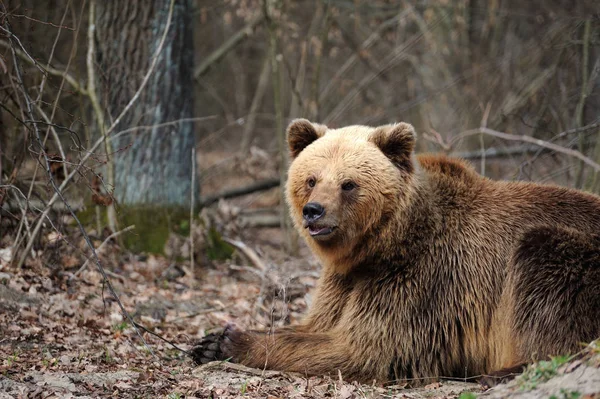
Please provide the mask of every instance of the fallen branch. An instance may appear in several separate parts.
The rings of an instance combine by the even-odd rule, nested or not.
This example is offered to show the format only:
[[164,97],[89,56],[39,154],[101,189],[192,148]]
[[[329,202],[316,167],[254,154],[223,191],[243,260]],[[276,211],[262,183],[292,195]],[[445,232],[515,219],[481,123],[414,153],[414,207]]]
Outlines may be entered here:
[[216,202],[221,199],[225,199],[237,197],[249,194],[256,192],[263,191],[279,186],[280,183],[279,178],[274,178],[272,179],[256,182],[244,187],[240,187],[222,191],[222,192],[212,195],[207,196],[199,202],[203,208]]
[[241,241],[230,239],[226,237],[223,237],[223,240],[242,252],[263,274],[267,269],[267,267],[255,251],[251,248]]

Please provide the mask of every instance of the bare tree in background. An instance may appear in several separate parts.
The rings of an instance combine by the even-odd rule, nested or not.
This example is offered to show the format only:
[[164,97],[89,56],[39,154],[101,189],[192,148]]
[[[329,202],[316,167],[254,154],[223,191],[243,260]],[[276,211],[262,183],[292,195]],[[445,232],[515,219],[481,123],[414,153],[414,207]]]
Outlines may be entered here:
[[[122,205],[188,206],[190,201],[191,177],[195,164],[190,154],[195,145],[193,125],[190,120],[193,110],[192,81],[193,59],[193,42],[191,22],[191,5],[189,0],[177,0],[174,5],[173,19],[154,73],[136,104],[118,125],[107,151],[114,161],[114,196]],[[110,124],[124,108],[139,87],[164,31],[171,0],[133,0],[125,2],[114,0],[96,2],[96,79],[101,105],[105,113],[102,123]],[[164,126],[165,122],[178,122]]]

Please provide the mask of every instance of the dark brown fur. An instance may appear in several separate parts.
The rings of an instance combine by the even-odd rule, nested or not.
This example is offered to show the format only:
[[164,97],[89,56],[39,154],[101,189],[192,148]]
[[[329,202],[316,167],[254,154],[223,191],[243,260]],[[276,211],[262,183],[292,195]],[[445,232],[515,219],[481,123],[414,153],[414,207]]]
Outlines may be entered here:
[[[421,384],[441,376],[460,377],[484,374],[534,359],[576,351],[581,343],[600,337],[600,208],[600,197],[556,186],[517,182],[495,182],[480,176],[464,162],[442,156],[413,156],[414,133],[408,124],[379,128],[353,127],[322,133],[311,132],[307,121],[292,122],[289,133],[300,126],[305,136],[290,138],[292,156],[297,157],[291,167],[288,194],[292,215],[298,228],[324,266],[313,305],[302,325],[272,332],[228,330],[224,353],[247,366],[294,371],[311,375],[336,374],[338,369],[346,380],[372,381],[411,380]],[[336,227],[333,237],[319,240],[309,236],[302,225],[302,207],[309,201],[320,201],[328,211],[322,222]],[[353,196],[336,188],[348,175],[360,182]],[[364,152],[369,159],[368,178],[353,174]],[[314,187],[304,185],[307,178],[316,180]],[[379,146],[381,157],[374,153]]]

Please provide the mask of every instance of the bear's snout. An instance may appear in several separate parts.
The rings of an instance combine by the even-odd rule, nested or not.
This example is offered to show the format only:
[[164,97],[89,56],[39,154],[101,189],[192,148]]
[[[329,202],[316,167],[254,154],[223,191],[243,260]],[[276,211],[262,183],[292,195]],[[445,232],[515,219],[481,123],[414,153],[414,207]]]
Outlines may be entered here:
[[320,218],[325,214],[325,208],[321,204],[314,202],[308,202],[303,208],[303,217],[306,221],[310,223],[314,222]]

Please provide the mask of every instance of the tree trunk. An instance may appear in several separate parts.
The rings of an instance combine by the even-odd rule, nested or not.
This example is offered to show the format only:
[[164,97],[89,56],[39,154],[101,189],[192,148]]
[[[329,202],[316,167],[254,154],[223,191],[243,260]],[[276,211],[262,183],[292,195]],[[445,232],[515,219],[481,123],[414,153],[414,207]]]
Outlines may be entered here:
[[[193,44],[190,0],[175,0],[173,15],[165,43],[151,77],[136,103],[121,121],[113,134],[112,147],[114,166],[115,197],[121,205],[190,206],[191,175],[196,162],[189,155],[195,144],[193,123],[189,120],[158,127],[157,125],[192,117],[193,109],[192,94]],[[96,0],[96,76],[99,95],[105,111],[107,126],[118,116],[136,92],[149,68],[164,32],[168,17],[171,0]],[[144,127],[119,136],[120,130]]]

